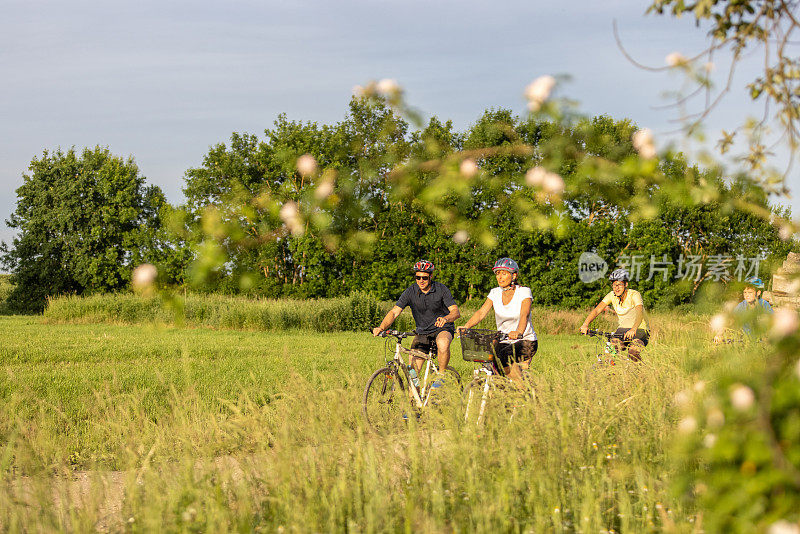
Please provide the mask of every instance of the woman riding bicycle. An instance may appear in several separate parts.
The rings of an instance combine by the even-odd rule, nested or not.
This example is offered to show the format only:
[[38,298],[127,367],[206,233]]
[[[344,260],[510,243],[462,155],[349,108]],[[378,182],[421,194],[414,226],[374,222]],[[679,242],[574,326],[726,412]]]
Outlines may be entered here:
[[532,294],[530,288],[518,285],[517,280],[519,268],[516,262],[509,258],[501,258],[494,264],[493,269],[498,285],[490,291],[486,301],[460,329],[468,329],[480,323],[492,308],[494,308],[497,330],[507,334],[509,339],[499,342],[497,356],[507,376],[515,380],[521,380],[523,370],[528,368],[531,360],[538,348],[537,337],[531,322],[531,314]]
[[580,329],[582,334],[586,334],[592,321],[610,305],[618,317],[618,327],[614,334],[614,342],[619,350],[622,346],[627,348],[630,359],[634,361],[641,361],[640,353],[649,342],[649,330],[644,315],[643,301],[640,293],[628,287],[630,276],[626,269],[615,269],[608,278],[612,283],[612,289],[589,314]]

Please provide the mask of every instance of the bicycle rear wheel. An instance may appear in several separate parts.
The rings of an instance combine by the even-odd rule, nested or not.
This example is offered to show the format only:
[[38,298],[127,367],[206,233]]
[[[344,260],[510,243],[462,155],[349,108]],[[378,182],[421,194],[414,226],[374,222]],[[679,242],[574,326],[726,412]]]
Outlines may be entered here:
[[401,429],[409,418],[413,416],[413,412],[404,378],[397,370],[389,367],[384,367],[374,372],[367,382],[364,393],[363,406],[364,416],[368,423],[375,431],[384,432]]

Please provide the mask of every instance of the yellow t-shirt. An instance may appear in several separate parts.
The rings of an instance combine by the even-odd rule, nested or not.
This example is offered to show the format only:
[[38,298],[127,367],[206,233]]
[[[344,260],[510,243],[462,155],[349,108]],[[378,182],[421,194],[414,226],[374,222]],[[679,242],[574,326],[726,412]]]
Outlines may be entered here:
[[[635,322],[636,316],[635,308],[638,304],[643,306],[643,302],[641,294],[637,290],[628,289],[623,302],[615,295],[613,291],[609,292],[601,301],[612,307],[613,311],[618,315],[619,324],[619,328],[632,328]],[[644,317],[644,309],[642,310],[643,318],[638,328],[648,330],[647,322]]]

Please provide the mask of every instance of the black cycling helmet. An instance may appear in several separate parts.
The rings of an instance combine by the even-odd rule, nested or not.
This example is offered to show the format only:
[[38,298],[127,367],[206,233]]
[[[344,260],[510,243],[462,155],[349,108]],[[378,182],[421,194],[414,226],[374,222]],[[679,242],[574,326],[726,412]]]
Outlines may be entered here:
[[628,271],[624,268],[620,268],[613,271],[609,276],[609,280],[613,282],[614,281],[623,281],[628,282],[630,279],[630,275]]
[[419,272],[432,273],[435,268],[433,263],[427,260],[420,260],[414,264],[412,268],[413,272]]

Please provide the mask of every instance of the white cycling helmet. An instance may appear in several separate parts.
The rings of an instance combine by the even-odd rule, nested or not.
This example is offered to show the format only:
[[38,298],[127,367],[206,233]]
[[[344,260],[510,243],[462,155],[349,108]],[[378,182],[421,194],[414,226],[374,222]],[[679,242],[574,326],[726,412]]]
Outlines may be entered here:
[[620,268],[613,271],[609,276],[609,280],[613,282],[614,281],[623,281],[628,282],[630,279],[630,275],[628,271],[624,268]]

